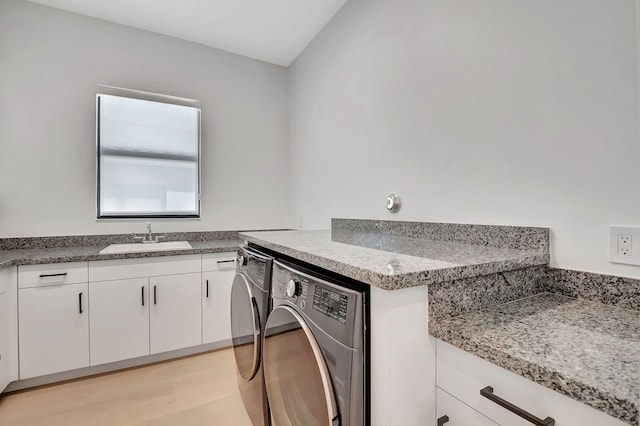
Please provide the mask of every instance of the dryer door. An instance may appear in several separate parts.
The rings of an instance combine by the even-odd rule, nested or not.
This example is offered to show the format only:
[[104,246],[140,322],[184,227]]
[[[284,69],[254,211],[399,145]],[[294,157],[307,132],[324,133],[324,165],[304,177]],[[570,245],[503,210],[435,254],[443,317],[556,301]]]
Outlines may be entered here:
[[291,308],[286,306],[278,306],[270,314],[266,325],[263,352],[263,364],[267,393],[274,424],[279,425],[331,426],[339,424],[335,398],[330,376],[321,351],[311,331],[303,318]]
[[234,278],[232,285],[231,302],[231,325],[232,341],[237,369],[241,377],[246,380],[251,380],[255,375],[259,368],[261,348],[260,321],[258,308],[250,282],[244,274],[238,273]]

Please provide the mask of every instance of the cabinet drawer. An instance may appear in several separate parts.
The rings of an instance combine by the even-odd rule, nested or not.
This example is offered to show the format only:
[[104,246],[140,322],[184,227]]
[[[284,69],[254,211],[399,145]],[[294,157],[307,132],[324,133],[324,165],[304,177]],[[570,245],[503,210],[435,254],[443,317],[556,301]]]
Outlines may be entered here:
[[496,426],[497,424],[441,389],[436,387],[436,406],[437,418],[442,426]]
[[92,282],[158,276],[192,273],[201,271],[201,255],[166,256],[142,258],[140,259],[122,259],[98,261],[89,261],[89,281]]
[[222,270],[235,269],[236,265],[236,260],[237,254],[234,252],[228,252],[226,253],[208,253],[202,255],[202,271],[211,271]]
[[623,426],[625,423],[593,408],[504,369],[442,341],[437,340],[437,386],[451,395],[500,425],[509,426],[531,426],[531,423],[511,412],[480,394],[481,389],[491,385],[494,394],[541,419],[551,416],[555,421],[555,426]]
[[47,264],[18,266],[18,284],[19,288],[25,288],[46,286],[79,283],[84,283],[88,281],[88,269],[87,262],[77,262],[73,263]]

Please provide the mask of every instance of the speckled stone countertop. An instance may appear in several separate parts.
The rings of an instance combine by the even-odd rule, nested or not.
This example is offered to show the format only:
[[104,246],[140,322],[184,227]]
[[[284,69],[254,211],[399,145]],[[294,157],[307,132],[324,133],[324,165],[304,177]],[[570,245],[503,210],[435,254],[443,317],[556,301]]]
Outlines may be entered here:
[[429,323],[429,334],[513,372],[607,413],[632,425],[638,425],[640,409],[640,312],[596,302],[548,293],[543,293],[486,309]]
[[390,290],[478,276],[519,269],[532,266],[548,264],[549,259],[548,251],[516,249],[509,248],[393,236],[382,233],[351,233],[349,243],[332,240],[331,231],[268,231],[266,232],[245,232],[238,234],[250,243],[374,286]]
[[234,252],[243,241],[235,239],[223,239],[221,240],[199,241],[189,241],[193,249],[179,250],[170,250],[130,253],[122,253],[102,255],[98,253],[109,244],[97,246],[51,247],[0,250],[0,269],[18,265],[74,262],[83,261],[103,260],[133,258],[141,258],[162,256],[183,255],[222,252]]

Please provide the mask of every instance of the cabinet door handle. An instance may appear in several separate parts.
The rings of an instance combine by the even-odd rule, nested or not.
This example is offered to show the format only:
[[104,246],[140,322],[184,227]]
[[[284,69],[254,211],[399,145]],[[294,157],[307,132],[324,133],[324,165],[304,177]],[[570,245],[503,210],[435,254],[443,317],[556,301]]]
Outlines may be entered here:
[[448,423],[450,419],[449,418],[447,415],[443,415],[443,416],[437,419],[437,426],[442,426],[446,423]]
[[79,303],[79,314],[83,314],[82,303],[82,299],[83,293],[81,292],[80,291],[78,299]]
[[499,397],[493,393],[493,389],[491,386],[487,386],[480,390],[480,395],[484,397],[508,410],[531,423],[537,426],[551,426],[555,425],[555,421],[552,417],[547,417],[543,420],[540,419],[517,406]]
[[158,286],[154,285],[154,305],[158,304],[157,303],[157,287]]
[[44,274],[40,274],[39,277],[42,278],[51,277],[66,276],[67,274],[67,272],[65,272],[63,273]]
[[206,280],[206,298],[209,298],[209,280]]
[[145,306],[145,299],[144,290],[144,286],[142,286],[141,289],[141,294],[142,306]]

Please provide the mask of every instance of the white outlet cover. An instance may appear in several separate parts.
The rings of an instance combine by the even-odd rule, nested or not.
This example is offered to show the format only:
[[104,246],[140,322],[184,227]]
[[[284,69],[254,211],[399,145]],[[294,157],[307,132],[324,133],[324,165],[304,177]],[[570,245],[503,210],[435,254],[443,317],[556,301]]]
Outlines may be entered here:
[[[617,263],[635,265],[640,265],[640,227],[626,226],[610,226],[609,239],[609,260],[613,263]],[[631,235],[631,255],[618,254],[619,235]]]

